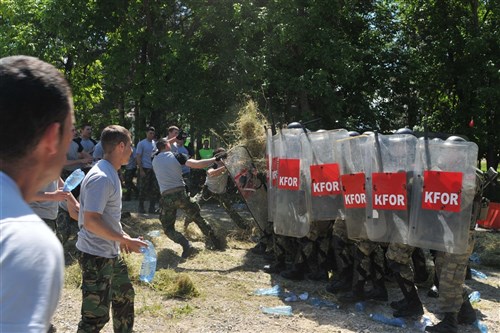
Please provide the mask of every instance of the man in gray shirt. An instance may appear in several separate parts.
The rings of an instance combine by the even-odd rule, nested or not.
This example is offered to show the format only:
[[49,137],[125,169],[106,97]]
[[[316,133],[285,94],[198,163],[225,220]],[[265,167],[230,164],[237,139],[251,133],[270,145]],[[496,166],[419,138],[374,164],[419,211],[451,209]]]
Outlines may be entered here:
[[186,155],[179,153],[174,153],[170,151],[166,151],[167,144],[167,140],[163,138],[158,141],[157,146],[159,153],[153,160],[153,167],[160,189],[161,196],[160,203],[160,218],[165,234],[175,242],[183,247],[182,257],[187,259],[193,252],[193,248],[187,239],[179,232],[175,230],[176,213],[178,208],[182,209],[190,220],[195,222],[204,234],[213,244],[216,249],[224,250],[226,245],[224,240],[217,237],[212,227],[200,214],[200,208],[198,204],[191,201],[189,196],[186,191],[184,181],[182,175],[182,166],[186,165],[192,168],[204,168],[214,163],[216,158],[201,160],[188,159]]
[[147,244],[139,239],[132,238],[123,231],[121,223],[122,193],[121,184],[118,174],[118,170],[127,163],[132,152],[130,132],[119,125],[112,125],[105,128],[102,133],[101,138],[104,156],[88,173],[82,183],[80,198],[79,225],[80,229],[76,246],[81,252],[79,263],[82,270],[82,299],[81,320],[78,327],[78,332],[99,332],[109,320],[109,312],[112,304],[113,310],[113,322],[114,330],[118,332],[132,332],[134,320],[134,291],[128,273],[126,264],[120,255],[120,251],[140,253],[140,247],[147,247]]

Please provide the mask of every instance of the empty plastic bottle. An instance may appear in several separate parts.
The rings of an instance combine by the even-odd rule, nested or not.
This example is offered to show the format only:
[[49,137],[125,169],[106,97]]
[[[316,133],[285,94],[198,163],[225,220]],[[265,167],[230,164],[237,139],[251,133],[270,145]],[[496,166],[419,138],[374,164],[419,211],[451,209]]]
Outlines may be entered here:
[[281,306],[269,307],[261,306],[260,308],[262,312],[266,314],[277,315],[291,316],[293,315],[291,306]]
[[151,283],[153,279],[155,274],[157,261],[157,257],[155,249],[153,245],[149,240],[144,241],[148,244],[148,247],[141,247],[141,252],[144,254],[140,272],[139,279],[144,282]]
[[284,301],[289,302],[294,302],[298,301],[299,298],[298,298],[296,294],[292,293],[288,294],[285,298]]
[[428,326],[431,326],[432,322],[429,317],[425,316],[422,316],[420,320],[415,321],[414,325],[415,329],[421,332],[425,332],[425,328]]
[[147,233],[147,235],[151,237],[159,237],[161,235],[161,231],[159,230],[153,230]]
[[482,322],[478,320],[477,320],[472,324],[482,333],[488,333],[488,329],[486,325]]
[[304,301],[308,299],[309,297],[309,296],[308,292],[305,292],[303,293],[298,296],[300,300],[303,300]]
[[403,319],[399,318],[390,318],[383,315],[383,314],[376,313],[374,314],[370,314],[370,318],[375,321],[393,326],[404,328],[408,327],[407,326],[406,323]]
[[64,184],[63,191],[65,192],[69,192],[71,191],[75,188],[81,183],[85,176],[85,173],[80,169],[76,169],[68,176]]
[[355,310],[358,312],[364,312],[365,310],[365,303],[363,302],[359,302],[355,303]]
[[480,300],[480,296],[481,296],[479,291],[474,291],[468,296],[470,303],[472,303],[479,302]]
[[472,268],[471,269],[471,274],[475,277],[479,278],[480,279],[487,279],[487,275],[483,273]]
[[271,288],[261,288],[254,291],[255,296],[256,295],[265,296],[279,296],[281,292],[281,289],[279,285],[276,285]]
[[480,256],[476,253],[474,251],[474,254],[473,252],[469,258],[469,261],[477,264],[480,264]]
[[318,298],[311,298],[309,301],[310,304],[316,307],[324,307],[336,309],[339,309],[340,307],[338,304],[331,302],[327,300],[323,300]]

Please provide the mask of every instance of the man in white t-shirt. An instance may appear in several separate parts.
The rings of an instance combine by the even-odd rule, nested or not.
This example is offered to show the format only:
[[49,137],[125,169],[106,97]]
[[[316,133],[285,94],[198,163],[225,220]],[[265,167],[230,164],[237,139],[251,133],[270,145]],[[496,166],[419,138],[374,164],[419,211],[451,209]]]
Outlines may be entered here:
[[132,332],[134,320],[134,290],[128,274],[127,266],[120,254],[120,251],[140,253],[140,247],[147,247],[146,243],[138,239],[133,239],[123,231],[121,223],[122,193],[121,183],[118,173],[122,165],[126,165],[132,152],[130,132],[119,125],[111,125],[104,129],[101,136],[101,141],[104,153],[103,159],[97,162],[89,171],[81,184],[78,239],[76,246],[81,252],[79,263],[82,270],[82,296],[81,319],[78,326],[78,332],[99,332],[109,320],[111,307],[113,314],[113,325],[115,332]]
[[64,279],[64,265],[63,248],[55,235],[40,217],[36,215],[27,203],[33,200],[37,192],[50,182],[59,178],[69,145],[72,138],[73,114],[73,105],[70,87],[64,77],[55,67],[36,58],[23,56],[0,58],[0,233],[0,332],[47,332],[61,293]]
[[152,165],[152,159],[153,155],[156,151],[155,128],[151,126],[147,128],[146,137],[138,143],[136,151],[136,164],[138,172],[139,199],[138,213],[145,213],[144,202],[147,198],[150,200],[148,213],[155,213],[155,206],[158,199],[158,188]]

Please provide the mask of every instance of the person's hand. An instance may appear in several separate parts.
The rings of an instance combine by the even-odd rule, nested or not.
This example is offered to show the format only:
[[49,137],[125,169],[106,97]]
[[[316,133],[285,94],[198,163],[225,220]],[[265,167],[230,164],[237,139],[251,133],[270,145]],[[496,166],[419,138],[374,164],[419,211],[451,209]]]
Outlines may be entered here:
[[120,243],[120,248],[122,252],[129,253],[133,252],[137,253],[141,253],[140,249],[142,248],[140,247],[148,247],[147,243],[143,241],[138,238],[132,238],[126,234],[123,234],[123,239]]
[[215,161],[219,162],[220,161],[226,159],[227,159],[227,152],[221,152],[223,153],[216,154],[215,157]]
[[54,201],[63,201],[67,199],[70,193],[71,192],[66,192],[61,188],[49,194],[51,195],[51,196]]
[[178,140],[183,140],[187,138],[188,134],[181,129],[178,134],[176,138]]

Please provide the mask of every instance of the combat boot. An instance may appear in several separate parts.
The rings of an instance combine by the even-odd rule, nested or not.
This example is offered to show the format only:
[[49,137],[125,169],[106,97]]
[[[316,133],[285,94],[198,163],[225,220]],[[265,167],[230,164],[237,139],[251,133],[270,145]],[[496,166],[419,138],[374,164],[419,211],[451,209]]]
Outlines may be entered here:
[[286,270],[287,267],[285,262],[283,261],[277,261],[267,267],[264,268],[264,271],[269,274],[277,273],[281,273],[281,272]]
[[349,266],[340,271],[338,274],[334,274],[331,283],[326,287],[326,291],[330,293],[335,294],[339,292],[348,292],[352,290],[352,283],[353,277],[352,270],[352,266]]
[[444,317],[442,321],[437,324],[433,326],[427,326],[425,329],[426,332],[443,333],[457,333],[458,331],[458,326],[457,313],[450,312],[446,312]]
[[305,265],[304,263],[301,263],[293,265],[292,269],[283,271],[279,274],[286,279],[299,281],[300,280],[304,280],[305,276]]
[[226,245],[225,238],[217,237],[214,232],[210,232],[209,235],[210,242],[211,242],[216,250],[223,251],[226,249]]
[[411,290],[408,296],[408,299],[405,299],[406,302],[401,304],[400,308],[395,310],[392,316],[397,317],[418,317],[424,315],[423,307],[418,295],[417,290],[415,289]]
[[459,324],[469,325],[474,323],[477,319],[476,311],[475,311],[470,302],[467,298],[462,304],[457,317],[457,320]]
[[403,308],[407,306],[408,302],[407,302],[406,298],[404,298],[397,301],[394,301],[390,303],[391,308],[398,310]]
[[388,294],[387,290],[385,286],[384,278],[380,278],[382,279],[376,280],[373,283],[373,288],[367,292],[366,293],[365,295],[367,300],[386,301],[388,300]]
[[339,301],[346,303],[353,303],[366,300],[364,289],[365,282],[366,281],[362,280],[354,284],[351,291],[343,295],[339,296]]
[[138,209],[138,213],[144,214],[145,212],[144,203],[145,202],[141,201],[139,203]]

